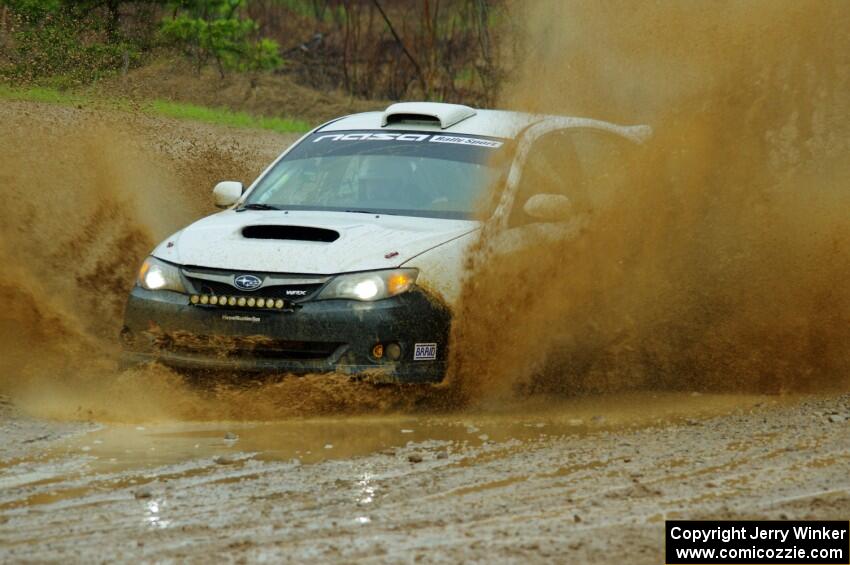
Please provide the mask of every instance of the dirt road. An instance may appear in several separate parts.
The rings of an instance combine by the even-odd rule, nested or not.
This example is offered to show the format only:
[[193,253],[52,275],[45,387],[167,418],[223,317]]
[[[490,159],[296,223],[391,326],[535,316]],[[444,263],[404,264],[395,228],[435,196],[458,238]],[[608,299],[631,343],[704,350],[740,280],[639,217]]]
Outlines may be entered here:
[[850,399],[645,394],[511,407],[496,412],[310,419],[259,423],[170,423],[135,425],[60,424],[28,419],[8,408],[4,412],[0,508],[0,560],[13,561],[186,560],[205,563],[212,556],[228,561],[348,562],[489,561],[609,562],[615,558],[638,563],[661,563],[664,518],[792,518],[845,519],[850,511]]

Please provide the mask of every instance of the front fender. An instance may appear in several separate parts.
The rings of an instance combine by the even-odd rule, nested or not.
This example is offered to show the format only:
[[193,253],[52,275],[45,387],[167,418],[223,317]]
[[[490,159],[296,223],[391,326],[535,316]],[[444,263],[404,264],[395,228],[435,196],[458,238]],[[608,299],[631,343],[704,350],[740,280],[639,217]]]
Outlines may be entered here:
[[453,310],[459,299],[464,279],[464,263],[469,250],[479,236],[480,230],[475,230],[429,250],[405,262],[402,267],[419,269],[417,284],[423,288],[432,295],[440,299],[449,308]]

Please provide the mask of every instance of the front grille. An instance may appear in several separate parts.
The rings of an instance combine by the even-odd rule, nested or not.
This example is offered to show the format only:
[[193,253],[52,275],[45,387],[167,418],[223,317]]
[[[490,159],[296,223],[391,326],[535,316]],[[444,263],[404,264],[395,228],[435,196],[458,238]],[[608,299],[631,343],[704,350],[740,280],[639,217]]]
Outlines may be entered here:
[[[278,298],[293,302],[297,302],[307,300],[314,296],[317,292],[331,277],[320,275],[303,275],[283,273],[272,273],[233,271],[195,267],[184,267],[182,271],[191,288],[192,294],[201,294],[221,296],[251,297]],[[240,289],[235,284],[235,280],[242,275],[248,275],[262,279],[261,287],[249,290]]]
[[343,343],[333,342],[299,341],[273,339],[262,336],[238,337],[197,335],[181,333],[158,335],[154,340],[154,346],[161,351],[183,354],[203,355],[227,359],[247,358],[252,359],[313,360],[325,360],[341,347]]
[[284,285],[266,286],[254,291],[242,291],[229,284],[216,281],[198,279],[191,277],[187,277],[198,294],[206,294],[222,296],[262,296],[266,298],[282,298],[291,301],[309,299],[323,284],[297,285]]

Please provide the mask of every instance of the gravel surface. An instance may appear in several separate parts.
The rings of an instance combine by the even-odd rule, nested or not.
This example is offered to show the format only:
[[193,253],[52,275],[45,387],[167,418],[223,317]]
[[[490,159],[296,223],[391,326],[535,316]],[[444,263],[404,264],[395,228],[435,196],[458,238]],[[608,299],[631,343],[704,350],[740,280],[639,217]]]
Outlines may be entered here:
[[[850,511],[850,400],[846,397],[747,402],[727,413],[691,418],[673,416],[606,427],[583,419],[582,426],[550,411],[537,423],[534,416],[418,416],[400,423],[396,416],[371,419],[368,425],[394,432],[359,455],[331,458],[338,432],[326,422],[297,421],[277,424],[291,431],[312,428],[311,446],[329,456],[307,464],[309,450],[283,460],[274,437],[266,438],[264,451],[243,437],[260,424],[240,424],[239,435],[220,429],[190,432],[188,437],[207,438],[192,457],[179,455],[162,464],[136,456],[126,465],[101,446],[115,440],[88,424],[51,424],[5,413],[3,430],[16,429],[19,438],[90,431],[89,437],[66,439],[64,449],[45,450],[44,443],[18,441],[0,476],[0,560],[81,561],[146,559],[205,562],[213,555],[224,561],[428,562],[609,562],[616,558],[638,563],[662,563],[663,521],[669,518],[846,519]],[[155,449],[165,450],[180,434],[141,426],[129,429],[147,437],[160,433]],[[480,440],[483,430],[497,438]]]

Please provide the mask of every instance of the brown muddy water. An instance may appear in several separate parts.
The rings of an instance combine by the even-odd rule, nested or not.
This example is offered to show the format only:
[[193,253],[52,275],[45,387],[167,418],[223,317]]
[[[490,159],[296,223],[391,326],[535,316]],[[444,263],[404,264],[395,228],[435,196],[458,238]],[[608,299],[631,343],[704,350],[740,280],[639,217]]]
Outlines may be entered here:
[[[0,466],[0,489],[36,484],[49,490],[30,497],[0,503],[0,509],[52,503],[80,496],[86,492],[145,484],[151,471],[163,468],[176,469],[163,474],[168,480],[196,474],[203,468],[190,462],[210,461],[236,466],[249,460],[314,464],[325,461],[352,459],[378,453],[390,454],[413,445],[439,445],[446,456],[492,444],[520,451],[538,442],[556,439],[567,442],[598,433],[666,427],[759,408],[792,405],[801,398],[788,396],[651,393],[634,393],[608,396],[568,399],[541,399],[514,405],[503,405],[489,411],[423,415],[400,414],[292,419],[276,421],[154,421],[142,423],[112,423],[80,436],[69,438],[33,456],[8,460]],[[475,459],[460,459],[456,463],[474,465]],[[58,484],[56,491],[48,488],[52,482]],[[84,479],[85,487],[74,483]],[[68,461],[77,461],[69,469]]]
[[175,463],[188,458],[254,452],[258,458],[272,460],[300,459],[304,463],[333,459],[345,459],[430,440],[460,444],[478,445],[484,442],[533,441],[542,436],[551,437],[579,435],[607,429],[635,428],[667,424],[719,415],[763,405],[790,404],[800,397],[759,395],[712,395],[639,393],[559,401],[538,401],[485,412],[468,411],[461,414],[361,416],[295,419],[265,422],[167,422],[138,425],[114,424],[51,451],[49,455],[65,456],[77,452],[98,458],[91,470],[103,465],[127,469]]
[[508,231],[523,238],[522,249],[502,252],[502,226],[486,230],[467,285],[454,333],[455,381],[468,397],[509,396],[529,390],[606,392],[648,388],[753,392],[847,390],[850,385],[850,284],[850,189],[850,3],[839,1],[796,2],[792,0],[699,2],[614,0],[599,2],[536,1],[521,4],[526,56],[502,94],[499,106],[550,114],[591,117],[626,124],[648,124],[655,132],[643,146],[625,149],[591,132],[553,133],[540,139],[524,168],[534,182],[528,190],[565,196],[572,204],[572,236],[551,239],[537,236],[520,213],[509,219]]

